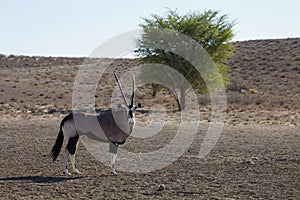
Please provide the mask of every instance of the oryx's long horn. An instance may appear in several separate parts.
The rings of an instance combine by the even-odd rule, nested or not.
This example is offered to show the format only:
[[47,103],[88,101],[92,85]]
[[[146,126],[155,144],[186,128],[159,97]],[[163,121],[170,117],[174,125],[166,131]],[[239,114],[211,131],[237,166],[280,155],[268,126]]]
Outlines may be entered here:
[[133,86],[131,100],[131,104],[129,105],[133,105],[134,103],[135,87],[135,80],[133,74],[132,77],[132,85],[133,83],[132,87]]
[[120,90],[125,104],[128,108],[128,104],[123,90],[118,78],[115,72],[114,71],[114,75]]

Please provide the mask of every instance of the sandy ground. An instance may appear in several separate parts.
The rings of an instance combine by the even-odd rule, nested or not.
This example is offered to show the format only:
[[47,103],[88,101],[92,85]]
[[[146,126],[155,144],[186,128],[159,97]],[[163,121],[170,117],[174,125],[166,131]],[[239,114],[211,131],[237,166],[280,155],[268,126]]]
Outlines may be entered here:
[[[77,156],[78,166],[83,174],[66,177],[62,174],[62,154],[54,164],[49,157],[49,153],[57,135],[59,122],[59,118],[47,119],[36,118],[24,121],[20,120],[1,118],[0,123],[0,138],[1,154],[0,165],[1,170],[0,179],[0,195],[2,199],[104,199],[126,199],[130,198],[145,199],[149,198],[158,199],[176,199],[180,198],[203,199],[298,199],[300,195],[300,135],[297,128],[285,126],[260,125],[254,126],[226,126],[216,146],[208,156],[201,159],[196,157],[207,128],[206,124],[201,124],[195,141],[188,151],[175,162],[163,169],[143,174],[131,173],[119,171],[119,176],[110,176],[110,168],[95,159],[86,149],[81,142]],[[162,137],[151,146],[146,144],[150,141],[145,141],[145,150],[150,150],[161,144],[168,142],[166,137]],[[133,149],[139,147],[142,141],[137,143],[134,138],[130,138],[123,148]],[[173,126],[169,125],[162,131],[162,135],[166,132],[172,132]],[[158,188],[160,184],[164,184],[166,188],[160,192]]]

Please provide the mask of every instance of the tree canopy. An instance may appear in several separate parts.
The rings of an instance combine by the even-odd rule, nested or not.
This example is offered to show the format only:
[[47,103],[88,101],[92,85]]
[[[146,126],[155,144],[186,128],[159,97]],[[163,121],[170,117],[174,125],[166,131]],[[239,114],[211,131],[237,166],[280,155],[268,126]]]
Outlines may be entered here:
[[[221,76],[222,81],[225,85],[229,85],[229,69],[226,63],[227,59],[233,54],[233,47],[231,41],[234,35],[233,30],[234,23],[229,21],[227,15],[220,15],[218,11],[207,10],[202,13],[196,12],[192,12],[181,16],[177,11],[168,10],[167,15],[164,17],[152,14],[150,18],[145,18],[144,23],[140,25],[144,31],[142,38],[138,40],[136,54],[140,57],[139,62],[142,64],[156,63],[166,65],[176,70],[186,78],[195,90],[201,93],[207,93],[208,91],[204,80],[200,73],[194,68],[192,64],[180,56],[170,51],[163,49],[157,49],[149,48],[149,44],[151,39],[149,28],[168,30],[175,31],[186,35],[201,45],[208,53],[215,64]],[[188,88],[183,86],[179,86],[180,90],[179,94],[173,94],[178,104],[179,110],[184,109],[184,98]],[[144,71],[144,77],[151,72],[151,65],[148,65],[148,67],[143,69]],[[160,89],[161,85],[154,83],[152,85],[155,96],[155,91]],[[183,85],[181,83],[177,83],[177,85]],[[174,48],[179,48],[175,46]]]

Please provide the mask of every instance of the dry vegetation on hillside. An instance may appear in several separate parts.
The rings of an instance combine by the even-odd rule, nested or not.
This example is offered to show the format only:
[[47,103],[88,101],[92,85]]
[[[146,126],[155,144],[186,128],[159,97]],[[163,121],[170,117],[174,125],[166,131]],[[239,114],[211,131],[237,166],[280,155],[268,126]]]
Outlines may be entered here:
[[[253,122],[280,123],[293,125],[297,124],[300,118],[298,113],[300,106],[300,39],[282,39],[280,40],[260,40],[239,42],[235,43],[235,54],[229,61],[231,81],[233,83],[227,88],[228,113],[226,122],[230,123],[246,123]],[[7,56],[2,55],[0,58],[1,80],[0,92],[2,96],[0,100],[0,114],[11,115],[15,116],[25,114],[43,115],[44,114],[59,114],[72,109],[72,91],[77,72],[80,66],[85,60],[84,58],[65,58],[61,57],[55,58],[51,57]],[[96,107],[103,110],[109,109],[110,105],[112,87],[114,84],[112,73],[115,70],[121,74],[131,67],[136,65],[135,60],[125,59],[115,59],[104,74],[100,81],[95,95],[96,99]],[[160,104],[171,110],[176,110],[176,102],[168,92],[162,91],[156,98],[152,98],[150,89],[139,88],[137,95],[137,101],[142,102],[145,110],[149,108],[154,104]],[[199,95],[199,102],[203,115],[203,120],[208,120],[209,116],[210,102],[209,96]],[[111,60],[103,60],[91,59],[92,62],[111,62]]]

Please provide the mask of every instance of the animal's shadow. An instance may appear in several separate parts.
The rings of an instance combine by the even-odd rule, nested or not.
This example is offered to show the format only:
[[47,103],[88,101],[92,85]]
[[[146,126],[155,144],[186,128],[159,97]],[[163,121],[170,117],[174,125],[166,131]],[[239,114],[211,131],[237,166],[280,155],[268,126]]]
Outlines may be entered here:
[[19,177],[16,177],[0,178],[0,181],[25,181],[39,183],[51,183],[62,182],[72,180],[76,180],[84,178],[85,177],[54,177],[36,176],[23,176]]

